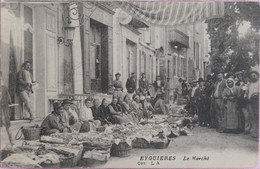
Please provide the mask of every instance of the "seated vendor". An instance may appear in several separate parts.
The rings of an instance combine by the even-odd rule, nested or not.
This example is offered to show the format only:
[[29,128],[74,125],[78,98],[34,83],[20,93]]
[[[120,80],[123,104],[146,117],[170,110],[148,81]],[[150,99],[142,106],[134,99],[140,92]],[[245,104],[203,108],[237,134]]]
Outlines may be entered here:
[[134,108],[133,107],[129,96],[127,94],[124,98],[124,101],[122,101],[122,108],[123,106],[128,116],[132,121],[137,123],[139,122],[137,114],[134,112]]
[[138,95],[134,95],[133,98],[132,107],[133,105],[134,110],[136,113],[138,117],[139,122],[143,117],[143,111],[142,104],[140,102],[140,97]]
[[91,108],[94,120],[99,120],[99,115],[100,103],[98,99],[94,99],[93,104],[93,106]]
[[143,108],[145,113],[144,114],[145,118],[149,118],[152,117],[153,112],[155,111],[150,102],[151,100],[151,96],[146,96],[144,101],[143,102]]
[[64,108],[68,114],[68,121],[69,125],[72,125],[78,122],[79,120],[78,113],[70,107],[73,103],[67,99],[65,99],[62,103],[62,104]]
[[167,108],[165,104],[165,100],[164,102],[165,98],[165,94],[161,94],[161,96],[156,102],[154,106],[155,111],[153,112],[156,114],[168,114],[168,112]]
[[[124,115],[126,115],[128,118],[129,122],[134,122],[133,116],[132,116],[130,111],[129,113],[129,106],[124,102],[123,98],[119,97],[118,99],[118,103],[120,106]],[[127,97],[126,95],[125,97]]]
[[62,133],[71,132],[71,128],[62,120],[62,118],[61,114],[65,112],[64,111],[62,104],[58,102],[55,102],[53,105],[54,111],[45,118],[41,126],[41,135],[49,135],[55,133]]
[[109,121],[109,107],[108,109],[109,102],[108,100],[104,98],[102,101],[101,105],[100,105],[97,118],[101,121],[101,125],[110,124],[111,124]]
[[75,110],[74,108],[73,110],[73,104],[70,100],[66,99],[64,100],[63,100],[62,104],[64,108],[64,110],[67,112],[64,112],[65,116],[65,123],[71,127],[74,131],[79,131],[79,130],[81,126],[81,124],[79,120],[78,114]]
[[120,124],[129,122],[130,120],[123,112],[121,107],[118,103],[118,99],[115,95],[112,100],[112,103],[108,106],[109,110],[109,119],[112,124]]
[[80,131],[80,132],[84,132],[95,131],[100,125],[101,127],[101,122],[98,120],[94,120],[93,114],[91,108],[90,108],[92,104],[92,98],[87,98],[85,101],[85,103],[83,107],[82,108],[81,107],[80,114],[79,118],[82,124]]

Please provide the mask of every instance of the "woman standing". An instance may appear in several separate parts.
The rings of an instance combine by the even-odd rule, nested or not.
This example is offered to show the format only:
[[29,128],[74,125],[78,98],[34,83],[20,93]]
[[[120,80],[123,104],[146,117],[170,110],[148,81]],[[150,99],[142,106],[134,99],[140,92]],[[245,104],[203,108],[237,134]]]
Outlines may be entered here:
[[236,87],[235,88],[235,83],[233,79],[232,78],[228,78],[226,81],[226,87],[224,90],[222,95],[224,104],[224,126],[226,130],[226,131],[235,132],[239,132],[241,129],[241,119],[239,111],[238,113],[237,97],[238,91]]

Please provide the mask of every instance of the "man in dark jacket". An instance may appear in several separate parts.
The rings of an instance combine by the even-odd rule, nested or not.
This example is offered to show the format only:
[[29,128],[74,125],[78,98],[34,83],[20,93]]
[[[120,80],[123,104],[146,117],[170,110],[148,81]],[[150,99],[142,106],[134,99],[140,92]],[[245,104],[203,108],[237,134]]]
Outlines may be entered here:
[[136,89],[136,84],[135,73],[131,73],[131,75],[127,80],[126,84],[126,88],[130,98],[132,98],[132,96],[134,93]]
[[62,119],[61,113],[63,113],[63,107],[61,103],[57,102],[53,104],[54,111],[45,118],[41,126],[42,130],[41,131],[41,135],[50,135],[54,133],[65,133],[72,130],[71,129],[69,126],[66,125],[66,124]]
[[[214,86],[213,97],[214,106],[212,107],[211,114],[212,119],[214,119],[214,116],[216,116],[217,122],[217,132],[224,132],[224,125],[223,121],[224,117],[223,110],[223,103],[222,94],[226,86],[224,77],[223,72],[219,72],[217,75],[217,80]],[[214,122],[215,121],[211,122],[214,123]]]
[[148,92],[149,83],[148,82],[146,78],[146,77],[145,73],[142,73],[141,78],[139,81],[139,86],[140,92],[142,92],[144,94]]

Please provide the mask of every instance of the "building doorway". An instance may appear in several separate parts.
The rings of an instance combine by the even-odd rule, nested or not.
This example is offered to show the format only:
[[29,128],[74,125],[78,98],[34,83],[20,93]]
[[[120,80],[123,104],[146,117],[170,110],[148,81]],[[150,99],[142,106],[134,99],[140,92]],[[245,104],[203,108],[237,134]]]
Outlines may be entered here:
[[109,79],[108,70],[109,61],[108,58],[108,27],[103,24],[92,19],[90,21],[90,50],[90,67],[91,87],[91,91],[94,92],[98,93],[103,92],[103,93],[107,92],[108,88]]

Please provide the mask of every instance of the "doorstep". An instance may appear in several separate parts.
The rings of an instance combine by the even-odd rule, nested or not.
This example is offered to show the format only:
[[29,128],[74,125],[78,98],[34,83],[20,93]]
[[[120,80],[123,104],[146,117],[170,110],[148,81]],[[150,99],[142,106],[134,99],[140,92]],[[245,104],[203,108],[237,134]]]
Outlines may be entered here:
[[11,127],[18,126],[33,126],[38,124],[40,126],[43,120],[44,119],[37,118],[31,122],[29,121],[31,120],[19,120],[11,121]]

